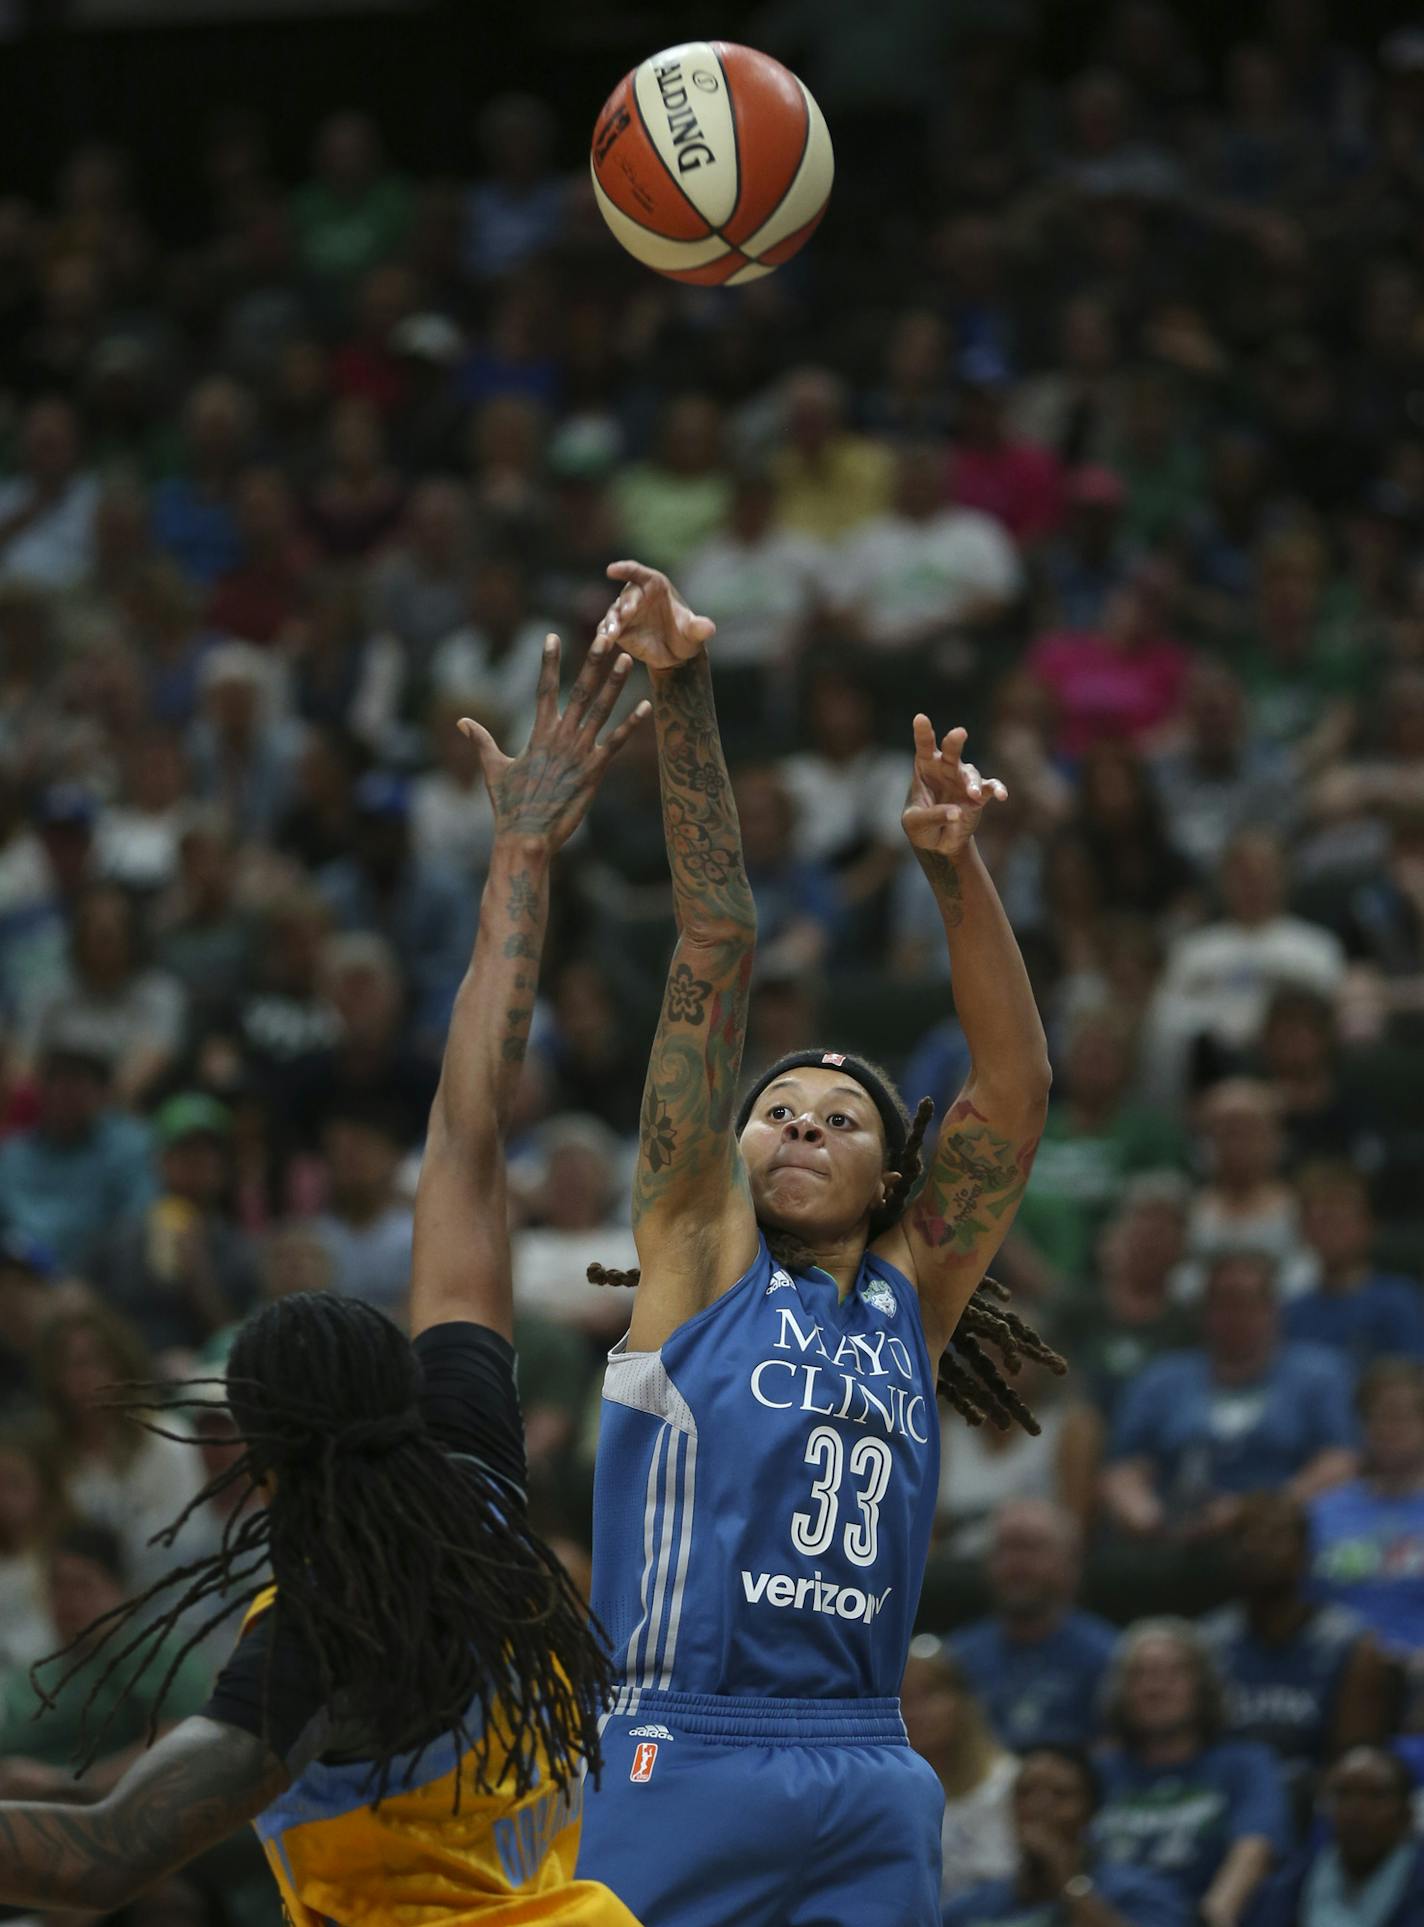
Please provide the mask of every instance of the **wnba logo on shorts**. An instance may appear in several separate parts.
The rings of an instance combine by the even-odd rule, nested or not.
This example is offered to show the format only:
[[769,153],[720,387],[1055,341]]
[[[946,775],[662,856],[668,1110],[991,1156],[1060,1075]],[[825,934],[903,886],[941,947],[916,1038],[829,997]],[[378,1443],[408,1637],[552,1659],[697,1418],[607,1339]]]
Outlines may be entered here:
[[642,1742],[637,1746],[630,1771],[630,1782],[643,1783],[650,1780],[658,1751],[658,1744],[654,1742]]

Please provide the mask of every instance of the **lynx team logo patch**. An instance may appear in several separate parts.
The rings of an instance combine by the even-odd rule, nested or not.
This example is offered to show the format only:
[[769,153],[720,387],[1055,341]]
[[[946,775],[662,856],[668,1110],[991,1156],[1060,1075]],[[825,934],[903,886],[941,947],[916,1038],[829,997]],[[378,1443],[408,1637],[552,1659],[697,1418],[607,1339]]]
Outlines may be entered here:
[[643,1783],[650,1781],[658,1752],[658,1742],[640,1742],[635,1752],[630,1772],[630,1782]]
[[896,1315],[898,1307],[897,1300],[888,1283],[878,1277],[871,1279],[863,1289],[861,1294],[865,1302],[886,1315],[892,1317]]

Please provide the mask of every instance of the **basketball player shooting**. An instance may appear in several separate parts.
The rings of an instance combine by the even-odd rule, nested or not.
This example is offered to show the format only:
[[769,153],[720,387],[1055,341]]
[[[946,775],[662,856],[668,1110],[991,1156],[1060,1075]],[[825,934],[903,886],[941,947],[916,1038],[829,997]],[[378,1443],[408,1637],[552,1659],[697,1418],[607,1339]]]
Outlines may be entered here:
[[979,817],[1007,794],[963,759],[964,731],[937,738],[920,715],[904,831],[940,905],[972,1068],[916,1195],[928,1101],[912,1120],[886,1074],[837,1040],[761,1069],[737,1108],[756,924],[714,711],[707,645],[713,634],[659,573],[625,561],[608,572],[624,585],[599,630],[649,667],[678,934],[646,1081],[633,1203],[639,1274],[589,1273],[596,1282],[639,1284],[628,1335],[609,1354],[596,1473],[594,1605],[614,1644],[619,1693],[604,1733],[606,1775],[587,1805],[580,1869],[610,1885],[649,1927],[937,1927],[942,1797],[935,1775],[908,1747],[897,1699],[926,1558],[939,1478],[936,1385],[969,1420],[1037,1426],[989,1352],[1012,1374],[1025,1354],[1064,1369],[984,1275],[1026,1188],[1051,1082],[1044,1035],[1016,940],[973,840]]
[[[242,1635],[203,1715],[179,1723],[96,1804],[0,1803],[0,1903],[111,1913],[250,1819],[265,1847],[291,1927],[395,1927],[395,1923],[549,1923],[564,1927],[637,1927],[627,1910],[605,1887],[572,1878],[585,1769],[598,1767],[598,1721],[608,1700],[609,1664],[572,1586],[525,1518],[523,1432],[515,1386],[502,1134],[525,1052],[548,909],[550,859],[583,818],[603,771],[642,711],[598,742],[631,664],[606,642],[596,642],[560,715],[557,640],[545,646],[533,738],[513,761],[473,721],[497,829],[473,960],[456,1002],[419,1181],[411,1290],[412,1341],[376,1310],[335,1293],[293,1295],[254,1313],[237,1337],[224,1382],[200,1381],[184,1402],[210,1408],[204,1387],[220,1383],[245,1450],[182,1514],[236,1483],[242,1496],[220,1551],[185,1566],[76,1641],[70,1673],[107,1655],[94,1684],[140,1675],[174,1626],[191,1633],[170,1666],[219,1621],[249,1606]],[[140,1409],[173,1409],[160,1389]]]

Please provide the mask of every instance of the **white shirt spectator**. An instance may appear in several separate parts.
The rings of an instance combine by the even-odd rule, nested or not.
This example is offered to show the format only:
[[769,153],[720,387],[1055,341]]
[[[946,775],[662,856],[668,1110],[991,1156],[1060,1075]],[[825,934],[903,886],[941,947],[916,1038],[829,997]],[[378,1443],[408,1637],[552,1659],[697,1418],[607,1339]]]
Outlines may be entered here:
[[993,1518],[1000,1506],[1012,1500],[1039,1499],[1056,1504],[1061,1500],[1058,1471],[1060,1446],[1069,1408],[1055,1402],[1039,1410],[1041,1431],[1036,1437],[1016,1430],[996,1449],[983,1443],[977,1429],[963,1425],[948,1413],[941,1418],[943,1449],[938,1505],[949,1547],[958,1558],[980,1558],[989,1550]]
[[423,861],[437,864],[466,876],[482,874],[487,869],[494,836],[492,808],[482,779],[469,789],[458,783],[447,771],[431,770],[417,778],[411,788],[410,828],[414,850]]
[[[0,579],[24,579],[49,588],[65,590],[78,586],[90,572],[94,557],[94,519],[101,488],[95,477],[81,473],[70,480],[61,494],[0,548]],[[34,484],[26,477],[16,476],[0,483],[0,525],[24,511],[33,499]]]
[[1206,871],[1216,867],[1229,841],[1245,828],[1261,825],[1284,832],[1298,813],[1297,799],[1300,788],[1290,758],[1275,745],[1252,745],[1242,751],[1236,764],[1226,771],[1203,770],[1187,750],[1166,751],[1149,766],[1161,797],[1173,844]]
[[0,847],[0,935],[8,936],[36,919],[47,904],[54,901],[54,881],[42,842],[34,831],[20,827]]
[[983,1781],[967,1795],[947,1800],[942,1824],[943,1900],[947,1902],[981,1883],[1008,1878],[1018,1867],[1018,1853],[1012,1817],[1012,1798],[1020,1764],[1013,1755],[1006,1753],[997,1758]]
[[841,551],[836,569],[837,601],[856,610],[867,639],[887,651],[903,645],[937,623],[947,628],[971,618],[985,603],[1007,603],[1019,593],[1024,576],[1014,545],[998,521],[975,510],[948,508],[923,520],[888,514],[867,524]]
[[1305,1253],[1294,1196],[1287,1194],[1248,1218],[1223,1213],[1218,1202],[1209,1192],[1197,1195],[1188,1217],[1187,1238],[1188,1256],[1172,1273],[1172,1293],[1176,1302],[1195,1305],[1201,1300],[1212,1263],[1220,1257],[1246,1252],[1263,1254],[1276,1264],[1282,1300],[1300,1295]]
[[496,661],[487,634],[470,624],[456,631],[437,647],[432,661],[431,678],[436,694],[461,697],[497,711],[507,722],[505,741],[521,746],[527,741],[533,723],[536,694],[545,636],[556,626],[547,621],[530,619],[520,628],[507,652]]
[[170,1524],[201,1488],[204,1478],[200,1453],[191,1445],[146,1434],[129,1464],[120,1471],[98,1460],[82,1464],[65,1481],[66,1496],[75,1515],[107,1526],[121,1538],[131,1588],[138,1592],[172,1567],[175,1555],[165,1547],[149,1545],[150,1537]]
[[22,1049],[33,1058],[50,1024],[62,1022],[67,1035],[90,1037],[98,1051],[120,1062],[139,1052],[174,1053],[182,1042],[187,1013],[187,995],[178,979],[159,969],[139,970],[110,994],[88,991],[74,977],[67,961],[38,991],[22,1012]]
[[1185,935],[1173,943],[1149,1019],[1143,1062],[1150,1065],[1153,1101],[1173,1101],[1180,1091],[1192,1043],[1204,1035],[1229,1050],[1244,1050],[1259,1034],[1271,996],[1281,986],[1298,987],[1332,998],[1342,982],[1347,962],[1336,935],[1304,919],[1283,914],[1250,926],[1224,921]]
[[523,1229],[512,1240],[512,1266],[516,1310],[580,1329],[606,1329],[609,1321],[608,1299],[627,1300],[623,1307],[625,1317],[631,1310],[631,1297],[615,1288],[599,1288],[589,1284],[585,1269],[592,1258],[610,1269],[635,1269],[639,1263],[632,1231],[623,1225],[593,1230],[566,1231],[550,1227]]
[[54,1631],[47,1605],[44,1561],[36,1551],[0,1557],[0,1665],[13,1668],[25,1668],[54,1649]]
[[773,667],[790,661],[802,628],[826,592],[832,563],[826,550],[816,540],[793,531],[774,531],[751,543],[729,531],[712,538],[696,550],[682,571],[679,589],[690,607],[717,622],[715,661],[718,666]]
[[182,803],[168,810],[155,812],[118,805],[103,811],[97,828],[96,868],[99,874],[129,889],[146,892],[161,889],[173,881],[177,871],[179,842],[187,811]]
[[897,753],[868,747],[846,761],[835,763],[811,753],[797,753],[784,759],[780,769],[796,810],[795,853],[801,860],[820,861],[831,859],[862,840],[899,846],[902,834],[900,822],[908,782],[905,756]]

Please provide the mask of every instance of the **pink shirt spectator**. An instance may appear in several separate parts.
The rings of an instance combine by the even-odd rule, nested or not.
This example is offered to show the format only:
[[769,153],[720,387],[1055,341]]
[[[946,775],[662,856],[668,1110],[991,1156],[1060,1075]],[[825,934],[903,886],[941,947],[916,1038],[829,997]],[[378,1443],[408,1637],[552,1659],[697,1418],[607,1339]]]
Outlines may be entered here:
[[1060,717],[1058,747],[1067,755],[1078,756],[1098,742],[1111,739],[1139,743],[1176,713],[1183,695],[1191,658],[1182,646],[1164,636],[1143,640],[1126,647],[1106,634],[1090,632],[1061,632],[1043,637],[1031,648],[1026,663],[1030,674],[1054,694]]
[[977,509],[997,519],[1019,543],[1033,543],[1058,528],[1063,512],[1063,470],[1054,453],[1026,440],[1007,440],[995,445],[961,445],[950,455],[948,483],[949,501],[959,506]]

